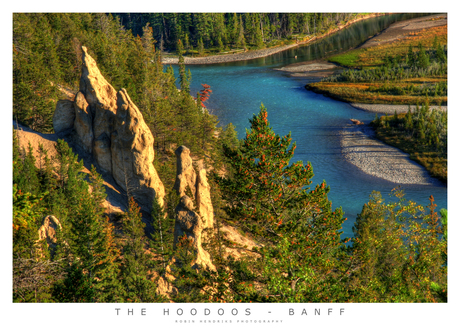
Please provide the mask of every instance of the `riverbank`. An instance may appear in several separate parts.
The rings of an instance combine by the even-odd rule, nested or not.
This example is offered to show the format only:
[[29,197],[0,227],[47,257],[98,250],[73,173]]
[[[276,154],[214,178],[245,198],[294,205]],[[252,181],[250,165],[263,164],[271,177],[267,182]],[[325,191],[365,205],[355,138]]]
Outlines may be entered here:
[[[416,105],[402,105],[380,104],[372,104],[352,103],[348,103],[354,108],[370,112],[379,114],[383,114],[394,115],[395,111],[398,114],[407,113],[410,106],[411,111],[414,112],[416,108]],[[428,107],[431,109],[439,109],[443,111],[447,111],[447,106],[433,106]]]
[[[375,13],[360,17],[359,17],[350,21],[345,24],[333,29],[322,35],[313,37],[303,41],[286,45],[265,49],[253,50],[240,53],[220,55],[215,55],[204,57],[184,57],[184,63],[187,65],[200,65],[224,63],[248,60],[266,57],[280,52],[316,41],[328,36],[341,30],[359,21],[371,18],[388,14],[389,13]],[[168,65],[171,64],[178,64],[178,57],[166,57],[162,59],[162,64]]]
[[[368,126],[350,124],[346,126],[340,134],[341,139],[342,153],[345,159],[366,173],[399,184],[417,184],[421,185],[434,184],[438,185],[447,180],[447,176],[442,176],[441,181],[430,176],[429,172],[437,177],[431,164],[419,159],[434,157],[432,150],[425,153],[419,149],[425,147],[416,147],[409,150],[403,147],[407,153],[386,143],[387,139],[391,139],[394,145],[404,143],[405,137],[400,141],[380,135],[377,137],[373,129]],[[364,51],[375,53],[375,49],[384,49],[388,51],[390,47],[407,47],[408,40],[418,41],[417,32],[424,32],[430,29],[446,28],[447,16],[442,14],[395,23],[378,35],[370,39],[356,49],[368,49]],[[360,103],[345,99],[338,89],[333,86],[329,86],[324,83],[315,83],[319,85],[324,84],[323,90],[314,87],[306,88],[324,94],[333,98],[347,102],[354,108],[374,113],[392,116],[396,113],[400,114],[407,113],[409,106],[414,114],[416,105],[376,103],[372,101],[368,103]],[[351,91],[347,93],[355,97],[354,99],[368,99],[359,97],[362,88],[366,88],[365,83],[348,83]],[[337,71],[330,62],[323,61],[323,65],[317,67],[324,72]],[[432,105],[429,109],[440,109],[446,113],[447,105],[443,106]],[[363,62],[362,57],[356,55],[355,62],[362,66]],[[297,70],[298,72],[312,63],[302,63]],[[382,102],[383,98],[381,93],[385,90],[379,90],[377,101]],[[296,71],[295,67],[287,67],[282,69],[286,71]],[[341,55],[344,59],[354,58],[346,53]],[[310,71],[302,71],[303,76],[309,78]],[[374,58],[368,62],[374,66],[378,61]],[[427,80],[419,82],[422,84],[434,82]],[[370,56],[361,50],[361,56]],[[377,84],[373,82],[372,86],[375,90]],[[315,71],[316,76],[322,71]],[[417,163],[410,158],[417,158]],[[356,92],[351,92],[354,87]]]
[[428,97],[431,104],[438,104],[447,105],[447,14],[438,14],[411,19],[407,21],[397,22],[353,50],[329,57],[327,61],[349,69],[320,81],[307,84],[306,89],[349,103],[384,104],[402,105],[407,107],[409,104],[424,103]]
[[[385,134],[377,138],[374,128],[367,125],[353,125],[349,124],[340,132],[342,153],[345,159],[366,173],[399,184],[412,184],[425,185],[429,184],[440,185],[448,179],[446,174],[440,175],[440,180],[430,176],[430,172],[435,176],[438,174],[433,166],[433,161],[431,152],[424,154],[423,151],[419,151],[416,146],[410,147],[404,141],[400,141],[399,144],[405,146],[407,153],[391,145],[387,144],[384,140],[388,139],[395,142],[394,138],[390,138]],[[362,104],[350,103],[351,106],[357,109],[379,114],[383,114],[391,116],[396,112],[398,114],[407,113],[409,106],[397,105],[371,104]],[[430,106],[430,109],[440,109],[447,112],[447,106]],[[414,156],[421,165],[414,161],[410,156]],[[416,106],[411,106],[411,110],[414,114]],[[438,156],[434,160],[439,161]]]
[[357,167],[365,173],[397,184],[424,185],[443,185],[440,181],[431,177],[425,168],[411,160],[409,155],[398,149],[390,146],[375,138],[375,134],[372,128],[368,126],[348,124],[340,133],[342,153],[346,160]]

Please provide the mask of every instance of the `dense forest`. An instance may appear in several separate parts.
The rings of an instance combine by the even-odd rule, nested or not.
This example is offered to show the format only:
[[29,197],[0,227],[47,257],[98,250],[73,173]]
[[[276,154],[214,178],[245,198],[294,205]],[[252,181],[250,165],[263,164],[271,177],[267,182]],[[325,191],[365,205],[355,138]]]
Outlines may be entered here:
[[133,35],[142,35],[142,29],[148,24],[152,27],[154,37],[159,43],[159,49],[172,51],[176,49],[177,41],[181,40],[186,51],[196,49],[200,54],[205,49],[214,48],[219,51],[235,48],[262,48],[280,40],[289,40],[300,36],[321,34],[331,28],[348,21],[358,15],[351,13],[156,13],[128,14],[116,14],[120,19],[121,24],[132,31]]
[[[58,99],[71,97],[77,92],[82,63],[81,45],[87,46],[105,78],[117,89],[125,88],[139,108],[155,139],[155,166],[167,192],[164,207],[155,200],[150,213],[143,212],[133,199],[126,198],[126,212],[110,217],[104,206],[106,191],[100,174],[93,168],[90,173],[82,173],[83,163],[65,141],[61,140],[56,145],[57,156],[51,156],[41,147],[39,160],[33,156],[33,148],[20,148],[17,137],[13,134],[13,285],[12,298],[14,302],[256,302],[447,302],[447,210],[436,212],[434,200],[430,199],[427,207],[405,200],[402,190],[394,190],[394,201],[386,202],[378,192],[374,192],[356,219],[353,239],[341,239],[341,226],[346,219],[341,208],[333,209],[328,198],[329,187],[326,182],[312,187],[313,168],[310,163],[291,163],[296,147],[289,134],[281,137],[270,127],[269,110],[262,105],[259,112],[252,117],[245,137],[239,140],[232,125],[217,127],[217,118],[206,111],[206,99],[212,95],[212,86],[205,85],[197,95],[189,95],[189,82],[192,77],[181,59],[187,41],[192,44],[202,39],[205,44],[218,41],[209,31],[197,29],[199,19],[223,23],[220,36],[222,42],[232,42],[229,26],[239,26],[249,40],[250,26],[264,32],[263,42],[280,37],[288,37],[300,29],[318,28],[332,19],[339,20],[346,18],[341,14],[215,14],[185,14],[119,15],[66,13],[13,14],[13,119],[37,131],[53,133],[52,116]],[[194,158],[205,160],[214,210],[215,226],[202,246],[209,252],[215,270],[192,266],[193,250],[186,241],[173,247],[175,212],[179,199],[173,188],[176,166],[174,147],[186,144]],[[257,245],[235,257],[224,252],[226,248],[239,248],[222,233],[223,226],[230,226]],[[53,243],[38,242],[38,231],[45,218],[58,217],[60,227]],[[161,42],[170,49],[177,49],[179,64],[176,72],[161,65]],[[160,279],[169,283],[174,292],[162,293],[158,289]],[[179,43],[182,31],[189,31]]]

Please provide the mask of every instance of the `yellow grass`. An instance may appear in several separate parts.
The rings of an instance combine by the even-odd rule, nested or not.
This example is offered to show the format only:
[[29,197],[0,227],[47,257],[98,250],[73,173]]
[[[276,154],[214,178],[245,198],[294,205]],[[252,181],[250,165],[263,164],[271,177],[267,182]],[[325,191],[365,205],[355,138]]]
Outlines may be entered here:
[[438,41],[441,45],[447,45],[447,26],[440,26],[404,34],[407,38],[399,41],[363,49],[357,58],[359,58],[356,62],[356,66],[374,66],[382,64],[386,54],[393,56],[399,55],[404,57],[407,52],[409,47],[411,45],[415,48],[421,43],[426,49],[432,47],[435,38],[437,35]]

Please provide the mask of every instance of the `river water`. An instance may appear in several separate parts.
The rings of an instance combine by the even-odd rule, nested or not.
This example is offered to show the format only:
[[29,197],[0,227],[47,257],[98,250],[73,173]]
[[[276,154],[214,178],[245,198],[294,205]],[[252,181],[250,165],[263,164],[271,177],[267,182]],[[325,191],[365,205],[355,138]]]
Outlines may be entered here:
[[[417,14],[396,14],[368,19],[357,23],[333,35],[312,44],[288,50],[268,57],[247,61],[210,65],[189,65],[192,74],[191,93],[195,95],[203,83],[209,84],[213,92],[206,105],[219,119],[220,125],[224,126],[230,122],[234,124],[241,139],[245,136],[245,129],[250,128],[249,119],[258,112],[262,102],[268,110],[268,119],[275,133],[283,136],[291,131],[293,140],[297,146],[293,162],[300,160],[305,163],[310,162],[314,171],[313,185],[319,184],[325,181],[331,188],[329,195],[333,208],[342,207],[348,220],[344,223],[342,237],[351,237],[353,223],[373,190],[380,191],[387,201],[397,200],[389,197],[389,192],[398,185],[366,174],[345,160],[341,152],[339,133],[352,117],[369,123],[376,115],[356,109],[349,105],[306,90],[304,86],[311,81],[300,77],[293,77],[287,73],[275,69],[294,63],[322,58],[357,46],[396,21],[417,17]],[[447,187],[441,183],[434,185],[401,185],[406,194],[406,198],[427,206],[429,202],[428,197],[433,194],[438,209],[447,207]]]

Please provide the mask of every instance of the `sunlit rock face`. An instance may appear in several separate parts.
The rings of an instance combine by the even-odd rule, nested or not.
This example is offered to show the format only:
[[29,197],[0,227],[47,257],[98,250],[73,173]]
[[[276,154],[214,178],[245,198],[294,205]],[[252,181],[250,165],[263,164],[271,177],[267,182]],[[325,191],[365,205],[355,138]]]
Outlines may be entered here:
[[165,193],[164,187],[153,165],[154,155],[154,137],[146,124],[140,111],[130,98],[126,90],[122,89],[117,92],[107,81],[98,69],[96,61],[89,55],[86,47],[82,47],[83,58],[82,73],[80,80],[80,90],[73,101],[59,101],[55,111],[54,120],[55,130],[61,133],[71,134],[75,144],[87,153],[92,155],[101,171],[111,174],[117,183],[146,210],[150,210],[154,198],[157,197],[162,206]]

